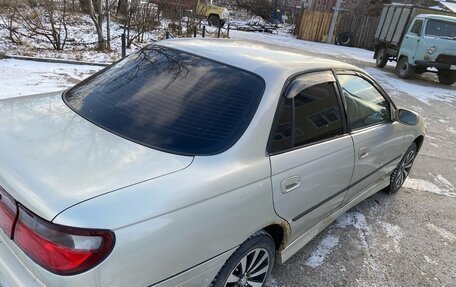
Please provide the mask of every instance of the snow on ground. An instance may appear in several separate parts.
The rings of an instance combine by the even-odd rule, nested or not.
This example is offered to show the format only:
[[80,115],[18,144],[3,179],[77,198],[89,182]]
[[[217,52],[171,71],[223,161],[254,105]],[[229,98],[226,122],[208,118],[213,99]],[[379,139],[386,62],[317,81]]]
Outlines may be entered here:
[[405,182],[402,188],[406,188],[418,191],[434,193],[435,194],[442,195],[450,197],[456,197],[456,191],[454,187],[451,183],[447,182],[449,183],[449,185],[444,183],[445,182],[440,182],[440,185],[444,185],[444,187],[442,187],[435,183],[422,179],[417,179],[409,177]]
[[323,239],[319,244],[317,248],[305,262],[304,264],[310,267],[315,268],[319,267],[323,263],[325,259],[331,252],[339,243],[339,237],[334,235],[330,234],[323,238]]
[[368,68],[370,67],[364,69],[378,81],[381,82],[383,87],[392,95],[396,96],[405,93],[427,104],[430,104],[432,100],[437,100],[450,102],[455,101],[456,89],[449,87],[437,84],[430,86],[426,86],[421,84],[415,80],[405,80],[399,78],[387,70],[382,70],[375,68]]
[[65,89],[72,86],[92,74],[101,69],[102,67],[98,66],[80,65],[60,64],[11,59],[0,60],[0,99],[56,91]]
[[323,43],[301,40],[297,39],[292,35],[284,33],[280,33],[277,35],[261,33],[257,33],[237,31],[234,30],[230,32],[230,37],[233,39],[240,39],[264,42],[281,46],[291,47],[300,50],[332,56],[342,59],[353,59],[368,62],[374,62],[373,56],[373,52],[365,49],[346,47]]

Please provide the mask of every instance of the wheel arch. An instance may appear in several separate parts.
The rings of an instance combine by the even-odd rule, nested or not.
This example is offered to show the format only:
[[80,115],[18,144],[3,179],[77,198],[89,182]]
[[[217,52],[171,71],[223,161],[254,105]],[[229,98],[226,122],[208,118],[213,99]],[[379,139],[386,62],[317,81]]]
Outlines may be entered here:
[[424,137],[425,136],[421,135],[415,139],[414,142],[415,143],[417,147],[417,151],[419,151],[421,148],[424,141]]
[[263,230],[269,234],[273,239],[275,243],[276,249],[278,251],[283,250],[286,246],[289,240],[291,233],[291,229],[289,224],[285,221],[281,222],[276,222],[271,224],[267,226],[262,229]]

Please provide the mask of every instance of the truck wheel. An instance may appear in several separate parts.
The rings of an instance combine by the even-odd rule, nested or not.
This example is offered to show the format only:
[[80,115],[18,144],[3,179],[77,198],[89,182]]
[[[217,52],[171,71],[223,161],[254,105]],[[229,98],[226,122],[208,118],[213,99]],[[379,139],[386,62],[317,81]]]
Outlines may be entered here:
[[384,48],[381,48],[377,53],[376,62],[376,66],[380,68],[384,68],[386,65],[388,61],[389,56]]
[[442,84],[449,85],[453,85],[456,81],[456,71],[448,70],[439,70],[438,73],[439,82]]
[[398,77],[399,76],[401,78],[406,79],[410,78],[414,72],[415,68],[415,67],[410,64],[409,65],[408,58],[406,57],[402,57],[398,63],[397,63],[395,71]]
[[219,27],[221,23],[221,22],[218,16],[213,14],[208,17],[208,22],[209,26],[214,26]]

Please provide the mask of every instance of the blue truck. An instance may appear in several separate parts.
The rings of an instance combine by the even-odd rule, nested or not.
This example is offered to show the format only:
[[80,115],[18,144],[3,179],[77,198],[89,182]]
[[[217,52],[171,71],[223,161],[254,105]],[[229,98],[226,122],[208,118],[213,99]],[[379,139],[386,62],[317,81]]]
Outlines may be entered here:
[[397,61],[395,72],[398,76],[405,79],[410,77],[415,73],[433,72],[437,73],[440,83],[448,85],[453,85],[456,81],[456,14],[444,11],[422,8],[410,5],[391,4],[384,7],[381,15],[379,24],[377,28],[374,41],[376,65],[381,68],[385,67],[388,61]]

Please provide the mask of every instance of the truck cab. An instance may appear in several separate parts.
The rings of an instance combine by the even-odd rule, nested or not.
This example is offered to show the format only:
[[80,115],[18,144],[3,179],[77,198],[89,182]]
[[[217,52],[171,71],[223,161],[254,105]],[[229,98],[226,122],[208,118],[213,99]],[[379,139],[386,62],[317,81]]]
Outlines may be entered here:
[[428,67],[437,69],[438,76],[441,83],[450,85],[456,82],[456,18],[451,16],[424,14],[420,14],[413,20],[404,37],[398,55],[398,62],[396,70],[398,76],[405,78],[409,77],[413,72],[422,73],[428,71]]
[[208,24],[212,26],[223,27],[227,21],[228,21],[230,16],[229,12],[226,8],[214,5],[213,0],[197,0],[197,13],[206,17],[207,17],[208,23]]

